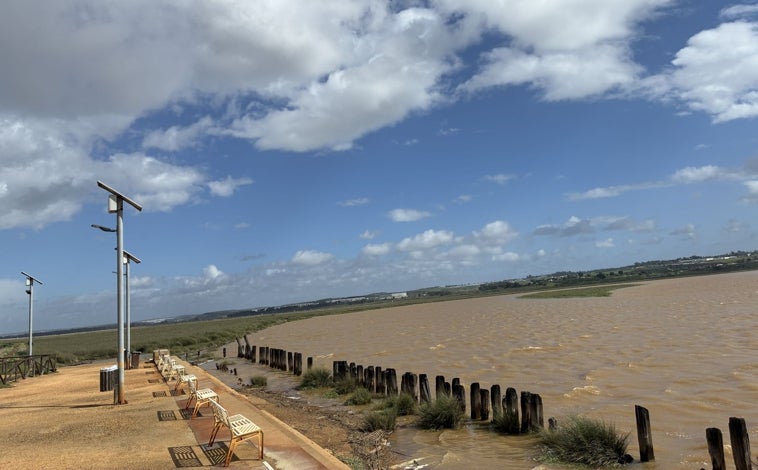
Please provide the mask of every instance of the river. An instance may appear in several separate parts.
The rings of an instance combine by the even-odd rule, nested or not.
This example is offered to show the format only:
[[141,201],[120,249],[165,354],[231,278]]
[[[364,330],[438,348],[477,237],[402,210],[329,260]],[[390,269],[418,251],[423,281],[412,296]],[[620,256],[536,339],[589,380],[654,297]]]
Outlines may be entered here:
[[[745,418],[751,439],[755,443],[758,421],[758,271],[652,281],[614,291],[609,298],[525,299],[510,295],[423,304],[321,317],[280,325],[249,335],[251,344],[295,351],[314,358],[315,365],[331,370],[334,359],[395,369],[399,378],[404,372],[428,374],[434,394],[434,376],[459,377],[468,395],[471,383],[478,382],[484,389],[496,384],[542,395],[545,418],[580,415],[603,420],[630,434],[628,453],[639,459],[634,409],[635,403],[649,409],[656,460],[635,468],[666,470],[710,468],[704,429],[718,426],[729,444],[728,421],[731,416]],[[435,432],[403,429],[393,434],[393,450],[414,457],[436,469],[482,468],[531,469],[537,465],[530,457],[532,439],[499,435],[478,424],[468,423],[458,430]]]

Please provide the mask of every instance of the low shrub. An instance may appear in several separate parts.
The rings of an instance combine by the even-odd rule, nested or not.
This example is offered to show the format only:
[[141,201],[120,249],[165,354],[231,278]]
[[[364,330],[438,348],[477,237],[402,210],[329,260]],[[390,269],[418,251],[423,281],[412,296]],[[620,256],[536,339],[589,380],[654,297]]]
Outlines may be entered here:
[[332,386],[332,380],[329,371],[323,368],[314,368],[305,372],[302,377],[301,383],[299,387],[301,389],[305,389],[330,387]]
[[441,394],[437,399],[429,403],[423,403],[419,408],[419,417],[416,425],[425,429],[444,429],[442,428],[454,429],[458,427],[464,415],[459,402],[455,397],[449,395]]
[[616,431],[615,426],[604,422],[582,417],[576,417],[563,418],[556,430],[542,430],[539,435],[539,441],[540,459],[547,462],[555,462],[585,465],[595,468],[600,467],[615,466],[624,461],[629,437],[629,433],[621,434]]
[[365,416],[362,430],[369,432],[377,431],[378,430],[393,431],[395,427],[397,414],[393,408],[377,411],[372,411]]
[[417,408],[417,404],[414,397],[407,393],[401,392],[399,395],[386,397],[382,402],[377,405],[377,410],[384,410],[393,409],[398,416],[415,415]]
[[338,380],[334,383],[334,388],[337,394],[342,395],[350,394],[359,388],[356,380],[351,377],[345,377]]
[[264,376],[257,375],[259,376],[254,376],[250,378],[250,385],[256,387],[265,387],[267,384],[267,378]]
[[346,405],[364,405],[369,403],[373,400],[371,394],[365,387],[358,387],[352,394],[345,402]]

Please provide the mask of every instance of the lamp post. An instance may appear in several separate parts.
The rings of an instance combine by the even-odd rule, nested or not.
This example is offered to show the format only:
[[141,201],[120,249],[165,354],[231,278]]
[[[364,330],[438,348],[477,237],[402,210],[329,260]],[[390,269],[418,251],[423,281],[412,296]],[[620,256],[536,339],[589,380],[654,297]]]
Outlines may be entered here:
[[123,289],[122,287],[123,265],[123,203],[126,202],[139,211],[143,209],[139,204],[110,187],[100,181],[96,181],[98,186],[110,193],[108,201],[108,213],[116,213],[117,253],[117,315],[118,337],[117,357],[118,385],[116,404],[126,404],[124,397],[124,362],[125,358],[124,339]]
[[32,326],[33,318],[33,287],[35,282],[39,283],[40,285],[44,284],[38,279],[36,279],[32,276],[22,271],[21,274],[26,277],[26,292],[29,296],[29,306],[28,310],[29,314],[29,340],[28,355],[31,356],[33,355],[33,330]]
[[132,369],[131,348],[131,342],[130,329],[131,325],[130,314],[130,291],[129,282],[130,278],[129,273],[129,269],[130,261],[133,261],[138,264],[142,261],[132,254],[125,250],[123,250],[123,262],[125,269],[125,293],[126,329],[126,347],[129,352],[129,368]]

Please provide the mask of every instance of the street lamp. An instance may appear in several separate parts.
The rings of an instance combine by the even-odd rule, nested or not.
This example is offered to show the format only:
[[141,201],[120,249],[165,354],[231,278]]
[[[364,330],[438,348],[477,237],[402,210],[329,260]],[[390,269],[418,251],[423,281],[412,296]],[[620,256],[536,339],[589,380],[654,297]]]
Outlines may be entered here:
[[29,306],[28,310],[29,314],[29,342],[28,355],[32,357],[33,351],[32,353],[33,341],[32,339],[33,335],[32,323],[33,313],[33,286],[35,282],[39,283],[40,285],[44,284],[38,279],[36,279],[32,276],[22,271],[21,274],[26,276],[26,292],[29,296]]
[[132,254],[125,250],[123,250],[123,262],[125,269],[125,290],[126,294],[125,299],[126,321],[126,347],[130,354],[128,360],[130,369],[133,367],[131,355],[131,344],[130,329],[131,325],[130,314],[130,304],[129,269],[130,261],[133,261],[138,264],[142,261]]
[[139,211],[143,209],[139,204],[110,187],[100,181],[96,181],[98,186],[110,193],[108,201],[108,213],[116,213],[117,253],[117,316],[118,336],[117,359],[118,381],[118,394],[116,404],[125,404],[124,393],[124,363],[125,355],[124,342],[123,297],[122,279],[123,273],[123,203],[126,202]]

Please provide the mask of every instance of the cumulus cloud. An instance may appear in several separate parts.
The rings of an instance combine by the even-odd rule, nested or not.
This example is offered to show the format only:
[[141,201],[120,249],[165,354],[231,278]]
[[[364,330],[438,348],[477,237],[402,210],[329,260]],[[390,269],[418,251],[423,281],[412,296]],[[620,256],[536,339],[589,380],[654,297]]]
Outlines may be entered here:
[[452,243],[454,240],[454,235],[452,232],[443,230],[438,231],[430,229],[413,237],[409,237],[402,240],[397,244],[397,248],[402,251],[412,251],[425,250]]
[[369,256],[380,256],[388,254],[391,250],[392,246],[390,243],[384,243],[382,244],[370,244],[365,246],[362,250],[362,254]]
[[348,199],[350,200],[341,201],[337,203],[339,206],[346,207],[352,207],[365,205],[369,203],[371,201],[367,198],[363,197],[364,198]]
[[205,137],[206,131],[212,127],[213,123],[212,119],[206,116],[192,125],[184,127],[176,126],[172,126],[164,130],[154,130],[147,133],[143,140],[142,146],[145,148],[154,148],[173,152],[197,145],[201,138]]
[[504,244],[509,242],[518,236],[518,232],[513,229],[507,222],[498,220],[487,224],[482,230],[474,233],[474,237],[489,245],[493,244],[498,245]]

